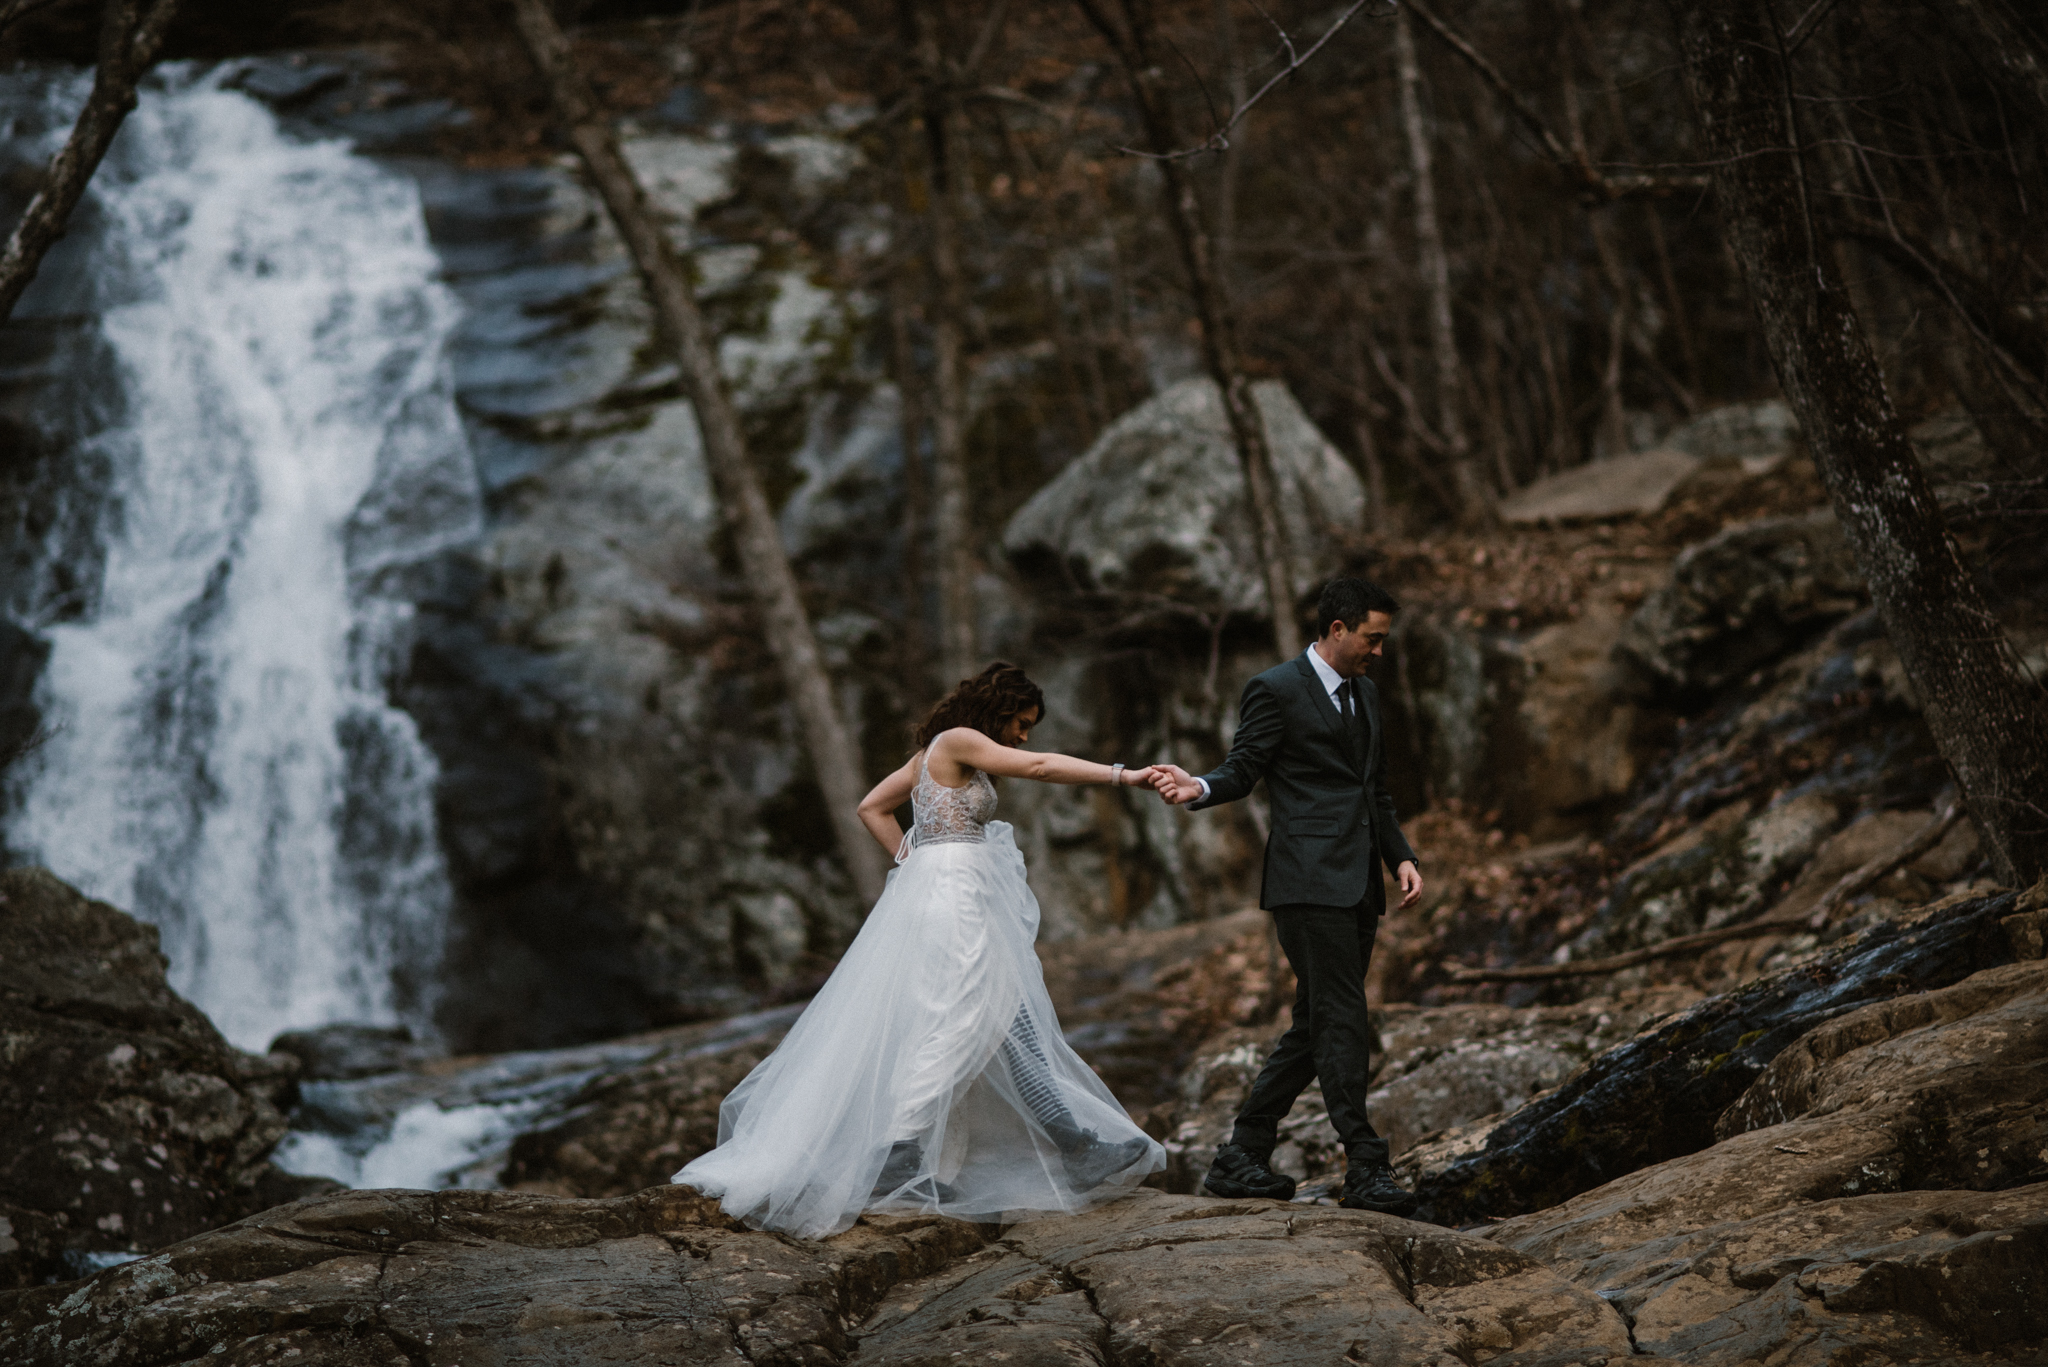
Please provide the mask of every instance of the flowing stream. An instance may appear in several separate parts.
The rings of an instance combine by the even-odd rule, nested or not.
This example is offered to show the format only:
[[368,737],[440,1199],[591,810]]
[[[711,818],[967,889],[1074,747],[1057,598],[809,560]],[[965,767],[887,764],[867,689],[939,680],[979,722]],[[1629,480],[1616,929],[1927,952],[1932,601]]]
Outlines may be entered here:
[[[221,74],[174,69],[143,95],[80,212],[70,266],[55,259],[23,307],[88,317],[91,363],[58,373],[43,411],[98,415],[55,437],[82,473],[65,498],[88,505],[93,559],[53,533],[37,572],[81,575],[75,607],[21,623],[51,647],[35,696],[54,737],[10,774],[5,841],[11,852],[160,927],[172,982],[241,1047],[261,1050],[278,1031],[344,1020],[429,1026],[450,897],[431,805],[436,766],[409,717],[387,701],[387,682],[406,651],[411,608],[400,585],[409,568],[478,531],[476,484],[443,353],[459,310],[438,275],[413,181],[334,142],[293,138],[263,105],[222,85]],[[39,99],[75,106],[85,87],[42,76]],[[50,119],[46,147],[65,131]]]

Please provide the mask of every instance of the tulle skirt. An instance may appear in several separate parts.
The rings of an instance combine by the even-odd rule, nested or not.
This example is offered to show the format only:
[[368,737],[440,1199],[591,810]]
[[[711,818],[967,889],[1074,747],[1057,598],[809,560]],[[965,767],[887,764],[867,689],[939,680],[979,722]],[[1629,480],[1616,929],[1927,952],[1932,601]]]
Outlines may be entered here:
[[[898,867],[846,955],[779,1047],[744,1079],[721,1106],[719,1147],[683,1167],[672,1179],[720,1199],[725,1211],[753,1226],[813,1239],[847,1228],[866,1208],[930,1211],[965,1219],[1013,1221],[1049,1213],[1072,1213],[1120,1196],[1165,1164],[1162,1147],[1143,1136],[1103,1083],[1062,1038],[1033,947],[1040,916],[1009,824],[991,822],[984,841],[922,844]],[[1110,1143],[1144,1142],[1137,1160],[1090,1190],[1077,1190],[1045,1121],[1049,1109]],[[917,1166],[908,1169],[903,1140],[917,1144]],[[887,1189],[876,1193],[887,1164]]]

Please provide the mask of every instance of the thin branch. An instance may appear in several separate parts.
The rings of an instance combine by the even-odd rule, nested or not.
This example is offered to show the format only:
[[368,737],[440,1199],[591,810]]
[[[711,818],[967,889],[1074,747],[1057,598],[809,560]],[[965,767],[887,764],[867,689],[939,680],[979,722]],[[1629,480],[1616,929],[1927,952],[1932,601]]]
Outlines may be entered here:
[[[1123,154],[1155,160],[1177,160],[1226,151],[1230,148],[1229,133],[1262,98],[1294,75],[1354,17],[1370,0],[1355,0],[1306,51],[1297,53],[1290,37],[1270,16],[1266,16],[1279,35],[1287,60],[1281,70],[1233,110],[1228,119],[1222,122],[1203,144],[1174,151],[1156,152],[1120,146],[1116,149]],[[1216,118],[1212,102],[1211,117],[1213,122]],[[1202,85],[1203,94],[1207,99],[1207,87]]]
[[1410,12],[1458,55],[1490,86],[1537,141],[1550,161],[1574,183],[1582,198],[1596,202],[1661,197],[1709,189],[1708,177],[1695,173],[1675,174],[1652,173],[1615,176],[1604,174],[1582,155],[1567,148],[1540,113],[1474,45],[1420,0],[1406,0]]
[[4,322],[34,279],[47,252],[63,234],[69,218],[128,113],[136,106],[136,83],[153,63],[180,0],[156,0],[145,8],[142,0],[108,0],[102,22],[99,62],[94,85],[66,143],[51,162],[47,174],[0,253],[0,322]]
[[991,50],[1005,23],[1010,0],[997,0],[990,10],[982,27],[963,62],[954,71],[955,80],[965,83],[972,80]]
[[1823,929],[1841,907],[1900,868],[1911,863],[1936,847],[1960,821],[1966,813],[1960,800],[1951,802],[1944,812],[1896,850],[1875,858],[1843,877],[1822,899],[1808,920],[1809,927]]
[[1815,0],[1806,13],[1796,20],[1790,32],[1785,35],[1784,43],[1787,53],[1795,54],[1818,30],[1820,25],[1838,4],[1839,0]]
[[1799,921],[1771,921],[1729,926],[1668,940],[1656,945],[1604,958],[1505,968],[1473,968],[1446,964],[1450,981],[1457,984],[1541,981],[1608,974],[1651,961],[1738,940],[1780,934],[1804,928]]

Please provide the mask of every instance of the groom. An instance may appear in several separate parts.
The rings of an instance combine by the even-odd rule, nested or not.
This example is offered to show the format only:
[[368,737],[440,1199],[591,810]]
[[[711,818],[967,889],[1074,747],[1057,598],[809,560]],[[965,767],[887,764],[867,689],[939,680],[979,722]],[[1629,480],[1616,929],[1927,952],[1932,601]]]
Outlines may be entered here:
[[1251,679],[1241,696],[1239,726],[1223,765],[1201,778],[1170,765],[1158,766],[1153,783],[1167,802],[1197,809],[1244,798],[1262,778],[1267,782],[1271,820],[1261,893],[1298,984],[1290,1029],[1282,1036],[1240,1108],[1230,1140],[1220,1147],[1204,1183],[1215,1196],[1290,1199],[1297,1184],[1269,1167],[1279,1125],[1309,1081],[1319,1079],[1330,1118],[1349,1157],[1341,1205],[1402,1215],[1412,1214],[1418,1199],[1393,1179],[1388,1146],[1367,1119],[1369,1025],[1363,983],[1384,901],[1379,861],[1398,875],[1404,909],[1417,901],[1423,886],[1414,854],[1399,827],[1385,781],[1385,741],[1374,685],[1362,676],[1384,648],[1398,603],[1384,588],[1357,578],[1339,578],[1324,586],[1317,605],[1318,638],[1305,653]]

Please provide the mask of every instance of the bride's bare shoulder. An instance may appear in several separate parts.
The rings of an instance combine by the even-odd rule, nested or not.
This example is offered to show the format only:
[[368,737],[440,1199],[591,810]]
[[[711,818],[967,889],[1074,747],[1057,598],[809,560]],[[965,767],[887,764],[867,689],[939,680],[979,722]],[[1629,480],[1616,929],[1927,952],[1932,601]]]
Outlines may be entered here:
[[934,780],[946,786],[956,787],[967,780],[976,766],[975,759],[987,745],[987,737],[973,727],[954,727],[933,737],[923,756]]

